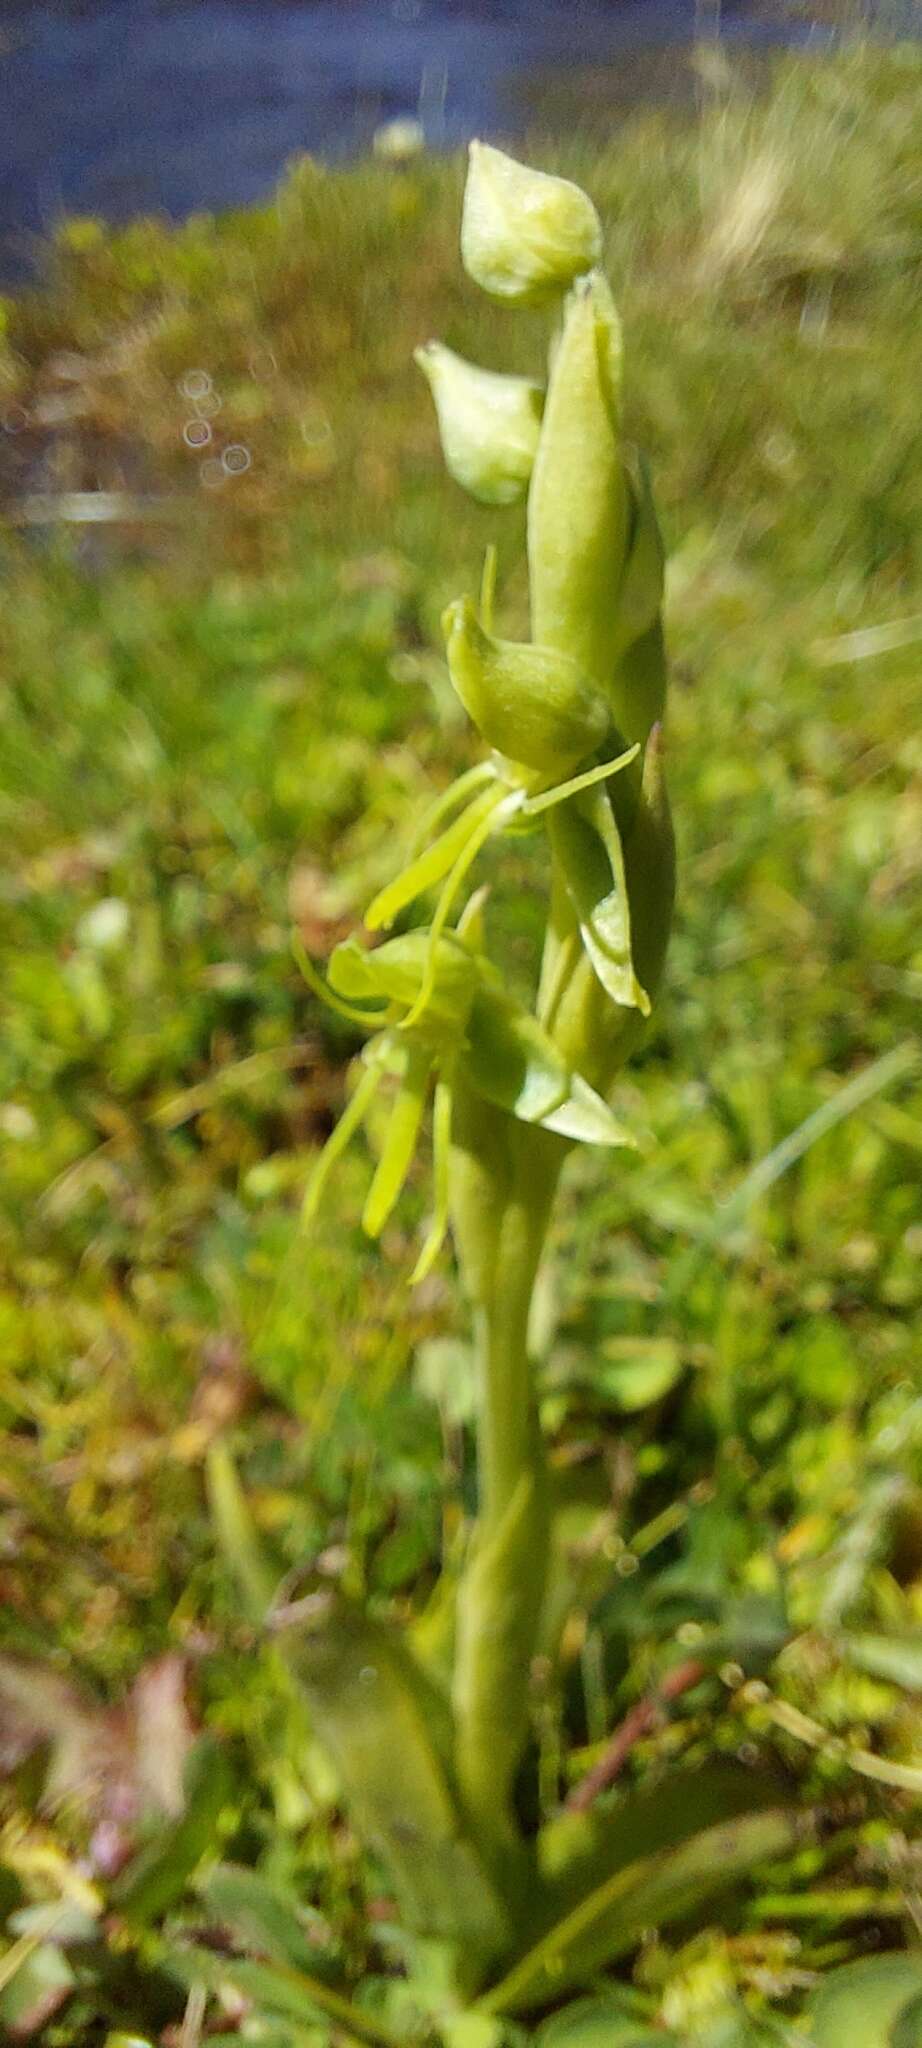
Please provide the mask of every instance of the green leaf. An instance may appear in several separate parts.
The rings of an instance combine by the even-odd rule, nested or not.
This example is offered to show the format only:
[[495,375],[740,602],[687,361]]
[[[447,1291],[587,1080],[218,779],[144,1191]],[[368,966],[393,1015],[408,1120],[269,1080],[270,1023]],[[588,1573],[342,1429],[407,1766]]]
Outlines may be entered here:
[[649,465],[639,451],[631,451],[626,461],[632,522],[628,556],[619,590],[612,636],[612,652],[616,659],[654,624],[662,602],[665,553],[654,502]]
[[676,1383],[684,1370],[681,1349],[673,1338],[618,1337],[604,1341],[601,1348],[605,1364],[592,1372],[592,1386],[614,1402],[623,1413],[634,1413],[661,1399]]
[[475,2012],[467,2012],[449,2016],[441,2020],[440,2033],[445,2048],[504,2048],[506,2031],[501,2022]]
[[468,1048],[461,1058],[466,1077],[478,1093],[524,1122],[539,1123],[561,1105],[568,1092],[568,1070],[551,1042],[525,1011],[498,990],[481,990],[474,999],[468,1026]]
[[197,1888],[212,1914],[249,1950],[263,1955],[271,1961],[291,1965],[322,1978],[328,1970],[322,1950],[311,1940],[302,1922],[302,1910],[295,1894],[290,1894],[252,1868],[223,1862],[206,1871]]
[[892,2048],[922,2048],[922,1994],[911,2000],[908,2006],[904,2007],[900,2014],[892,2033]]
[[297,1635],[287,1631],[279,1639],[308,1701],[316,1730],[334,1760],[356,1826],[386,1863],[407,1925],[432,1937],[456,1939],[467,1945],[471,1958],[500,1952],[509,1939],[508,1914],[479,1851],[468,1833],[451,1773],[453,1730],[448,1700],[418,1666],[396,1633],[341,1599],[332,1600],[322,1621]]
[[536,2048],[665,2048],[663,2033],[646,2027],[637,2012],[637,2000],[632,1994],[613,1991],[600,1997],[590,1997],[573,2002],[541,2025],[534,2038]]
[[816,1989],[807,2003],[808,2040],[817,2048],[895,2048],[895,2028],[909,2006],[917,2002],[922,1992],[922,1955],[893,1954],[852,1962],[830,1973]]
[[650,1003],[635,974],[632,955],[630,911],[620,835],[605,787],[592,787],[549,813],[548,830],[554,855],[559,865],[578,921],[584,945],[596,976],[614,1002],[649,1015]]
[[244,1958],[220,1956],[200,1947],[167,1947],[164,1956],[165,1965],[180,1982],[191,1988],[200,1986],[216,1994],[225,1987],[237,1990],[259,2010],[315,2026],[331,2019],[345,2041],[366,2048],[404,2048],[403,2042],[375,2017],[355,2006],[348,1997],[314,1975],[288,1965],[260,1963]]
[[538,1022],[499,988],[482,988],[474,998],[468,1025],[468,1045],[460,1060],[466,1079],[478,1094],[523,1122],[538,1124],[560,1135],[600,1145],[633,1146],[636,1141],[584,1079],[572,1072]]
[[849,1662],[870,1675],[893,1683],[913,1693],[922,1693],[922,1631],[901,1636],[879,1636],[871,1635],[849,1636],[843,1640],[842,1649]]
[[539,1866],[546,1889],[546,1896],[533,1924],[535,1935],[545,1931],[593,1888],[639,1857],[678,1845],[713,1825],[779,1805],[784,1790],[775,1774],[757,1773],[730,1760],[693,1769],[675,1770],[660,1783],[598,1803],[586,1812],[565,1812],[545,1825],[538,1839]]
[[498,1836],[512,1833],[508,1801],[527,1733],[529,1674],[536,1636],[543,1584],[533,1565],[541,1555],[546,1506],[534,1475],[523,1471],[504,1511],[487,1534],[475,1540],[457,1595],[454,1698],[458,1723],[457,1754],[459,1779],[483,1827],[495,1825]]
[[518,2012],[529,2010],[590,1979],[600,1969],[638,1945],[646,1927],[660,1928],[699,1910],[703,1903],[762,1863],[791,1851],[802,1830],[802,1815],[777,1809],[747,1814],[705,1830],[676,1847],[645,1856],[622,1867],[580,1899],[490,1993],[484,2003],[489,2010]]
[[553,1111],[542,1120],[544,1128],[578,1142],[631,1149],[637,1149],[637,1139],[631,1131],[615,1117],[604,1100],[580,1074],[571,1074],[567,1098]]
[[186,1809],[180,1820],[161,1830],[156,1839],[136,1857],[110,1890],[110,1901],[121,1916],[134,1924],[149,1924],[181,1897],[190,1876],[205,1855],[215,1853],[221,1841],[220,1820],[233,1795],[233,1779],[223,1746],[212,1737],[204,1736],[193,1746],[186,1768]]
[[14,1946],[0,1960],[0,2035],[4,2040],[25,2039],[37,2033],[72,1993],[76,1980],[72,1969],[61,1949],[52,1943],[35,1944],[26,1936]]
[[274,1569],[257,1531],[231,1455],[224,1441],[218,1438],[208,1449],[205,1466],[206,1487],[214,1532],[219,1550],[237,1583],[247,1616],[255,1624],[261,1624],[272,1603],[281,1575],[280,1569]]

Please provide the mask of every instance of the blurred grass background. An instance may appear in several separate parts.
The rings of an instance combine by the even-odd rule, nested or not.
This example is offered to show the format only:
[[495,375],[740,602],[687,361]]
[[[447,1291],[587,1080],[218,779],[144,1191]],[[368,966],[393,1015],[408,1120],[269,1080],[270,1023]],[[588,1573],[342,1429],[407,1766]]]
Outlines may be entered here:
[[[54,1659],[109,1700],[167,1646],[195,1663],[200,1711],[247,1749],[241,1826],[287,1828],[293,1864],[329,1859],[323,1788],[277,1736],[277,1681],[253,1657],[207,1526],[201,1459],[221,1430],[238,1444],[256,1519],[286,1570],[332,1545],[357,1583],[411,1611],[425,1595],[467,1489],[465,1350],[449,1263],[415,1295],[404,1284],[427,1194],[425,1164],[379,1253],[355,1224],[368,1159],[347,1159],[314,1239],[296,1243],[296,1211],[311,1157],[340,1106],[354,1040],[314,1008],[289,955],[292,920],[319,959],[352,926],[426,796],[473,756],[438,653],[441,606],[476,581],[486,540],[499,538],[501,617],[523,626],[522,516],[478,511],[446,479],[411,350],[431,333],[493,368],[538,369],[541,323],[489,307],[462,278],[455,249],[463,164],[423,157],[401,165],[295,163],[270,206],[220,219],[61,227],[38,288],[4,304],[0,350],[2,985],[0,1055],[0,1648]],[[918,377],[922,180],[917,48],[780,61],[764,94],[711,82],[697,116],[646,112],[605,145],[536,142],[533,158],[580,178],[599,206],[627,338],[629,428],[650,455],[670,554],[671,775],[682,862],[678,924],[656,1029],[619,1098],[648,1139],[637,1159],[575,1161],[560,1215],[546,1412],[556,1463],[606,1575],[571,1628],[579,1768],[675,1634],[718,1627],[748,1672],[755,1610],[796,1639],[772,1680],[780,1695],[865,1751],[912,1766],[922,1637],[922,1209],[920,842],[922,835],[922,477]],[[813,1751],[716,1680],[665,1743],[684,1754],[761,1743],[842,1803],[835,1880],[866,1886],[850,1920],[829,1912],[791,1937],[800,1962],[874,1943],[919,1893],[908,1792],[853,1773],[840,1751]],[[746,1176],[860,1074],[865,1096],[750,1203]],[[521,855],[522,906],[494,905],[493,936],[516,974],[528,975],[544,876]],[[564,1783],[560,1700],[538,1700],[544,1799]],[[899,1671],[857,1669],[848,1641],[891,1636]],[[342,1907],[353,1869],[341,1839],[333,1893]],[[86,493],[106,492],[110,520],[87,522]],[[784,1879],[807,1898],[821,1859]]]

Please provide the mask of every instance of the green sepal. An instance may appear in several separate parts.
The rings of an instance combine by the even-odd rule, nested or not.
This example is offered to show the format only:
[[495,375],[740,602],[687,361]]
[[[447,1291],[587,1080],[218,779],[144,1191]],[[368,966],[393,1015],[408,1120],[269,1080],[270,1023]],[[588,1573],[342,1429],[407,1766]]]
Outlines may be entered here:
[[[616,605],[612,651],[616,659],[653,625],[659,613],[663,597],[665,551],[654,502],[649,466],[640,452],[632,450],[626,460],[631,516],[627,558]],[[619,727],[626,732],[630,729],[615,712]],[[630,737],[646,737],[630,731]]]
[[473,833],[478,826],[503,799],[503,791],[494,786],[477,795],[454,821],[404,870],[374,898],[365,915],[365,925],[371,930],[389,927],[402,910],[444,879],[464,852]]
[[587,1082],[569,1068],[549,1036],[529,1013],[498,986],[483,986],[474,997],[468,1023],[467,1046],[459,1061],[467,1083],[483,1098],[526,1124],[537,1124],[562,1136],[607,1146],[632,1146],[636,1141]]
[[341,1598],[332,1597],[323,1616],[310,1627],[283,1631],[278,1640],[307,1699],[316,1731],[333,1758],[354,1823],[385,1863],[404,1919],[411,1929],[466,1944],[472,1959],[503,1952],[511,1931],[506,1907],[481,1852],[469,1834],[452,1773],[453,1725],[448,1701],[393,1632]]
[[562,773],[578,764],[600,745],[609,728],[610,716],[605,696],[588,678],[585,670],[569,652],[550,644],[514,642],[492,637],[478,622],[472,600],[463,597],[447,607],[443,620],[450,677],[458,696],[486,742],[510,760],[544,772]]
[[390,1113],[382,1151],[362,1214],[362,1227],[368,1236],[375,1238],[380,1235],[402,1190],[414,1156],[424,1109],[431,1066],[431,1061],[419,1046],[408,1046],[405,1056],[405,1069]]
[[616,663],[610,681],[610,694],[614,720],[626,736],[643,741],[653,727],[662,719],[667,690],[667,665],[662,621],[658,613],[648,628],[629,645]]
[[[388,940],[370,951],[362,947],[353,937],[341,943],[331,955],[328,971],[331,986],[342,995],[383,997],[402,1010],[414,1007],[430,966],[430,935],[427,928],[419,928]],[[468,948],[448,932],[437,938],[431,993],[426,1008],[427,1030],[452,1038],[462,1037],[477,978],[477,967]]]
[[548,828],[551,845],[578,922],[583,944],[599,982],[614,1002],[649,1015],[650,1000],[635,974],[632,952],[631,915],[620,832],[605,788],[593,787],[549,813]]

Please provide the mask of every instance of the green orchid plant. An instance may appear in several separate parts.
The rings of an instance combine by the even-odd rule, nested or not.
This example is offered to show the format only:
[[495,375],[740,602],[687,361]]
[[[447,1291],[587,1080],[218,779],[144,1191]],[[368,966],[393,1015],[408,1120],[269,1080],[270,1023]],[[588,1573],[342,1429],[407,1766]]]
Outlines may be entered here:
[[[420,825],[407,867],[369,905],[367,945],[352,937],[334,951],[324,976],[300,953],[310,987],[368,1037],[349,1104],[317,1165],[305,1200],[305,1223],[315,1218],[334,1165],[383,1088],[392,1098],[362,1220],[376,1238],[400,1196],[432,1095],[434,1211],[412,1278],[428,1274],[450,1227],[471,1312],[477,1360],[477,1514],[461,1561],[446,1564],[437,1625],[403,1633],[327,1586],[269,1618],[334,1760],[354,1824],[383,1863],[413,1952],[423,2037],[488,2048],[540,2023],[548,2041],[660,2041],[623,1988],[604,1991],[602,2017],[564,2027],[566,1997],[598,1990],[599,1973],[636,1946],[643,1928],[675,1918],[796,1838],[797,1818],[738,1769],[603,1813],[562,1814],[535,1833],[520,1821],[515,1789],[529,1742],[531,1672],[536,1653],[553,1654],[547,1603],[555,1518],[530,1343],[533,1298],[559,1176],[573,1146],[629,1147],[635,1139],[609,1102],[618,1074],[644,1033],[660,983],[674,903],[674,844],[662,764],[666,663],[661,615],[664,555],[645,463],[624,437],[621,326],[601,264],[602,228],[590,199],[571,182],[532,170],[484,144],[472,144],[460,238],[471,280],[502,303],[546,306],[552,326],[547,386],[478,369],[434,341],[416,354],[434,400],[449,473],[486,505],[509,506],[526,495],[531,639],[515,642],[495,632],[495,555],[489,550],[479,593],[450,603],[443,619],[450,680],[488,752],[439,798]],[[543,835],[549,880],[546,931],[533,1008],[516,999],[488,949],[482,888],[466,895],[483,847],[522,833]],[[236,1511],[226,1465],[214,1484],[219,1528],[231,1529]],[[427,906],[430,915],[374,944],[371,938]]]

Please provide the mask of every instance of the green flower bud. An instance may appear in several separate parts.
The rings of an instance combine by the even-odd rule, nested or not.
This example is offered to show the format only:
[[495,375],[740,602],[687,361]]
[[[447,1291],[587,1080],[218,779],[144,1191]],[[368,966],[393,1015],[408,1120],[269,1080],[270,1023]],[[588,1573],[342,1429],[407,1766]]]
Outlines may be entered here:
[[621,437],[621,328],[606,280],[599,272],[576,285],[566,304],[563,329],[554,357],[528,504],[528,542],[533,638],[542,645],[566,651],[599,688],[608,688],[614,661],[616,601],[625,568],[631,510]]
[[435,403],[445,464],[452,478],[483,504],[508,505],[523,497],[532,471],[540,431],[543,397],[541,386],[531,379],[491,372],[471,364],[439,342],[433,341],[415,351],[415,360],[427,380]]
[[456,692],[487,743],[513,761],[548,774],[566,772],[596,749],[609,730],[610,716],[604,696],[588,682],[577,661],[558,649],[494,639],[480,627],[470,598],[452,602],[443,616],[449,671]]
[[461,258],[470,277],[491,295],[514,303],[534,303],[564,289],[600,260],[602,241],[599,219],[589,197],[573,182],[528,168],[491,146],[475,141],[470,146],[469,167],[464,198],[461,229]]

